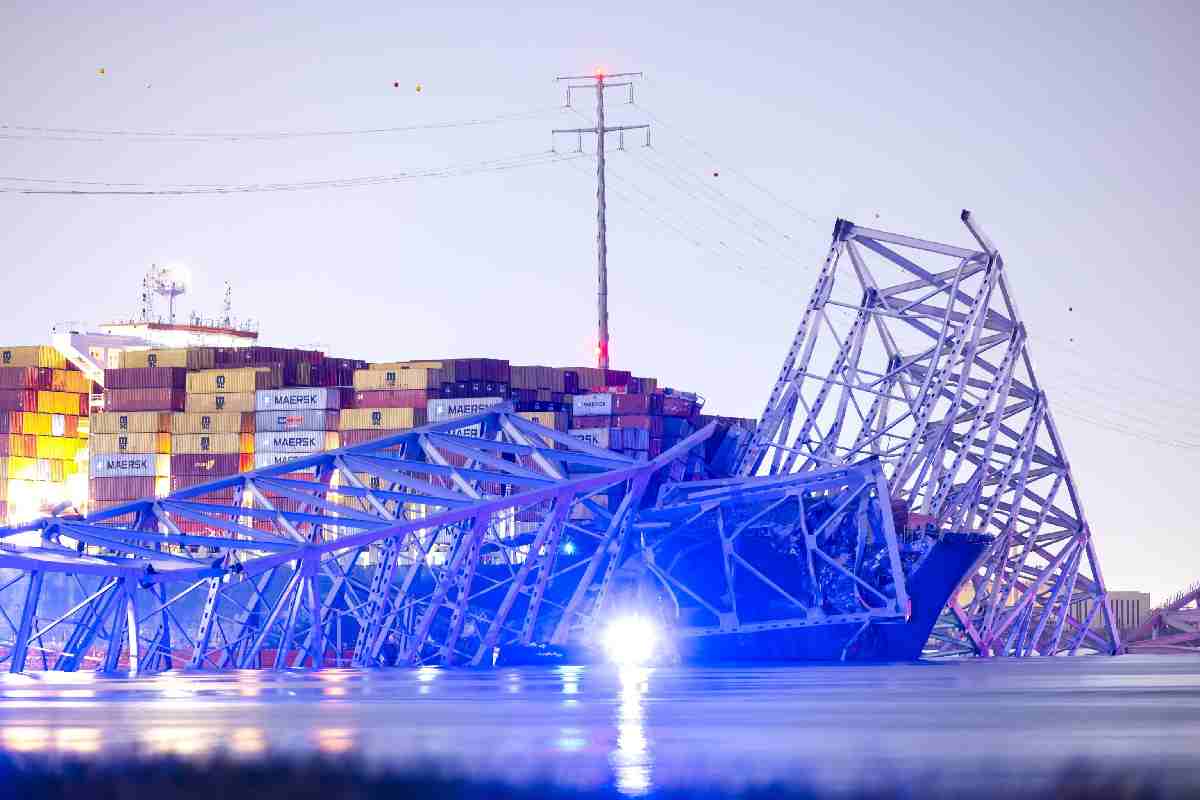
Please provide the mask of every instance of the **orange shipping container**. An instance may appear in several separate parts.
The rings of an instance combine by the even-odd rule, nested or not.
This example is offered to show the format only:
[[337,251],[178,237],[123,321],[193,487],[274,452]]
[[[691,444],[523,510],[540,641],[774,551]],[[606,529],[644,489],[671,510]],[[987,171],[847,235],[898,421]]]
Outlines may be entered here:
[[146,454],[171,454],[172,438],[169,433],[122,433],[120,434],[95,434],[91,436],[89,446],[91,454],[112,454],[123,453]]
[[225,412],[206,413],[175,413],[170,428],[175,434],[210,433],[253,433],[255,429],[255,415],[251,413]]
[[148,433],[171,432],[172,414],[165,412],[103,412],[90,417],[90,432],[94,434],[125,433]]
[[0,348],[0,366],[9,367],[37,367],[57,369],[66,369],[66,358],[53,347],[47,346],[19,346]]
[[255,411],[256,393],[252,391],[243,393],[193,394],[188,394],[185,403],[185,410],[189,413],[238,412],[251,412]]
[[37,411],[44,413],[49,413],[77,415],[87,415],[87,395],[60,392],[46,391],[38,391],[37,396]]

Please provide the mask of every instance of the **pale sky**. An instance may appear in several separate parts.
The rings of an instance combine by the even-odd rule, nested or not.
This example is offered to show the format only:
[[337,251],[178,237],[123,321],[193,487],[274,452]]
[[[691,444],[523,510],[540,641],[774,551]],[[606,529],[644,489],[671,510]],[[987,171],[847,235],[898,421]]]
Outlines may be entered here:
[[[129,184],[266,184],[338,179],[458,167],[548,151],[551,129],[589,124],[592,99],[580,96],[570,112],[553,77],[595,69],[644,71],[632,108],[611,92],[612,120],[652,123],[651,150],[632,134],[610,161],[610,304],[613,364],[703,394],[714,413],[759,415],[838,216],[889,230],[970,246],[958,210],[970,207],[1000,247],[1093,529],[1110,589],[1147,589],[1157,598],[1200,577],[1193,499],[1200,442],[1193,259],[1197,246],[1197,7],[1191,3],[1099,4],[856,4],[848,8],[781,3],[735,10],[674,3],[536,7],[291,3],[258,12],[220,1],[186,9],[153,4],[6,3],[0,10],[0,54],[6,74],[0,121],[0,187],[15,177]],[[181,307],[215,315],[226,279],[234,285],[235,314],[256,317],[269,345],[320,344],[333,354],[378,359],[481,355],[528,363],[588,363],[595,334],[594,186],[591,161],[581,160],[343,189],[186,197],[33,196],[0,192],[3,344],[43,343],[57,321],[101,322],[136,313],[141,275],[151,262],[185,262],[197,279]],[[342,131],[470,121],[486,124],[375,134],[242,140],[34,131],[27,128],[185,133]]]

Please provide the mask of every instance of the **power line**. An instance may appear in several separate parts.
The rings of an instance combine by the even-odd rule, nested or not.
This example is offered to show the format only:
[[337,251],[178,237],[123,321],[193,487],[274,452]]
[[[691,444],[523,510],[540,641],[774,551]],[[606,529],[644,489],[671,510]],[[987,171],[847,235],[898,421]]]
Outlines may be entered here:
[[417,131],[446,129],[490,125],[536,118],[558,110],[558,107],[546,107],[470,119],[361,129],[242,132],[191,132],[164,130],[102,129],[16,125],[0,123],[0,139],[37,139],[104,142],[114,138],[138,141],[206,142],[242,142],[316,138],[390,135]]
[[[85,196],[170,196],[232,194],[350,188],[393,183],[429,178],[457,177],[488,172],[495,172],[572,160],[582,157],[578,154],[562,154],[551,151],[541,152],[466,164],[407,171],[397,173],[313,181],[278,183],[211,185],[185,184],[155,186],[146,184],[85,181],[70,179],[47,179],[0,176],[0,181],[35,184],[35,189],[28,186],[2,186],[0,191],[30,195]],[[49,184],[54,188],[37,188],[43,184]],[[86,188],[60,188],[66,186]]]

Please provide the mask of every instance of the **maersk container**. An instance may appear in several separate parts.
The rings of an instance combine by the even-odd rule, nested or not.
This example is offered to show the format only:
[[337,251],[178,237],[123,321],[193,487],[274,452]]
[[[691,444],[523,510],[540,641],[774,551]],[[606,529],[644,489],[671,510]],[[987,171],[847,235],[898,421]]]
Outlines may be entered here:
[[445,398],[429,400],[427,404],[427,417],[429,422],[441,422],[482,413],[495,406],[505,402],[502,397],[473,397],[471,398]]
[[170,469],[172,476],[207,476],[214,477],[239,473],[241,464],[239,453],[202,453],[200,454],[177,454],[171,456]]
[[610,448],[610,443],[611,437],[609,432],[613,429],[605,428],[589,428],[583,429],[575,428],[568,431],[569,435],[587,443],[595,447],[606,449]]
[[663,417],[655,415],[635,414],[613,416],[613,427],[638,429],[650,432],[652,435],[659,436],[663,435]]
[[249,451],[243,450],[242,435],[237,433],[215,433],[211,434],[174,434],[171,438],[171,449],[174,454],[196,454],[217,453],[236,454]]
[[240,393],[187,394],[184,410],[190,413],[237,412],[255,412],[256,392],[242,392]]
[[694,413],[696,405],[694,401],[688,397],[667,395],[662,398],[662,413],[664,416],[685,417],[689,417]]
[[611,416],[613,412],[613,395],[605,393],[586,394],[574,395],[572,403],[572,412],[575,417],[588,416]]
[[296,410],[294,411],[272,411],[260,412],[255,415],[255,428],[258,433],[302,430],[319,431],[338,431],[340,416],[337,410],[310,410],[304,411]]
[[106,389],[104,393],[104,407],[106,412],[111,411],[183,411],[186,394],[183,390],[161,388],[149,389]]
[[378,429],[409,429],[426,424],[426,412],[422,409],[400,408],[386,408],[376,409],[366,408],[364,409],[342,409],[340,413],[339,426],[342,431]]
[[255,434],[255,453],[288,453],[309,454],[338,448],[338,435],[334,432],[314,430],[307,431],[272,432]]
[[138,368],[113,369],[105,370],[105,389],[142,389],[153,388],[186,389],[187,370],[179,367],[142,367]]
[[188,394],[210,394],[254,392],[258,390],[279,388],[283,382],[281,369],[277,365],[270,367],[252,367],[205,370],[187,373],[186,386]]
[[608,416],[576,416],[573,420],[573,427],[581,429],[594,428],[607,428],[614,427],[613,422],[614,417]]
[[335,388],[282,388],[257,391],[255,410],[259,412],[276,411],[302,411],[336,409],[341,409],[341,392]]
[[189,413],[185,412],[173,415],[171,426],[171,432],[177,434],[230,433],[253,433],[255,429],[254,415],[250,413],[228,412],[200,413]]
[[171,472],[172,456],[160,454],[93,454],[90,459],[89,470],[89,477],[94,478],[125,477],[168,477]]
[[147,453],[170,454],[172,450],[172,440],[170,434],[162,433],[121,433],[117,434],[98,434],[90,436],[89,447],[91,453],[108,454]]
[[254,454],[254,468],[259,469],[271,467],[289,463],[307,457],[307,453],[258,452]]
[[94,434],[119,433],[148,433],[171,432],[172,414],[165,412],[123,412],[105,411],[90,417],[90,432]]

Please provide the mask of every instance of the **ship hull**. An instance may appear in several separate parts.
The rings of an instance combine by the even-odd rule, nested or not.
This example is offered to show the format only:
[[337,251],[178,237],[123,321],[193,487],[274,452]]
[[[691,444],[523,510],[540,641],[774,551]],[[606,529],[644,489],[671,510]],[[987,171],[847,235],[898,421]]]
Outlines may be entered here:
[[686,663],[753,662],[757,661],[868,662],[914,661],[918,659],[934,625],[952,594],[986,549],[989,538],[971,534],[947,533],[940,538],[921,565],[906,581],[911,604],[911,613],[907,621],[870,624],[864,631],[861,624],[816,625],[808,627],[747,633],[733,633],[684,638],[678,644],[680,659]]

